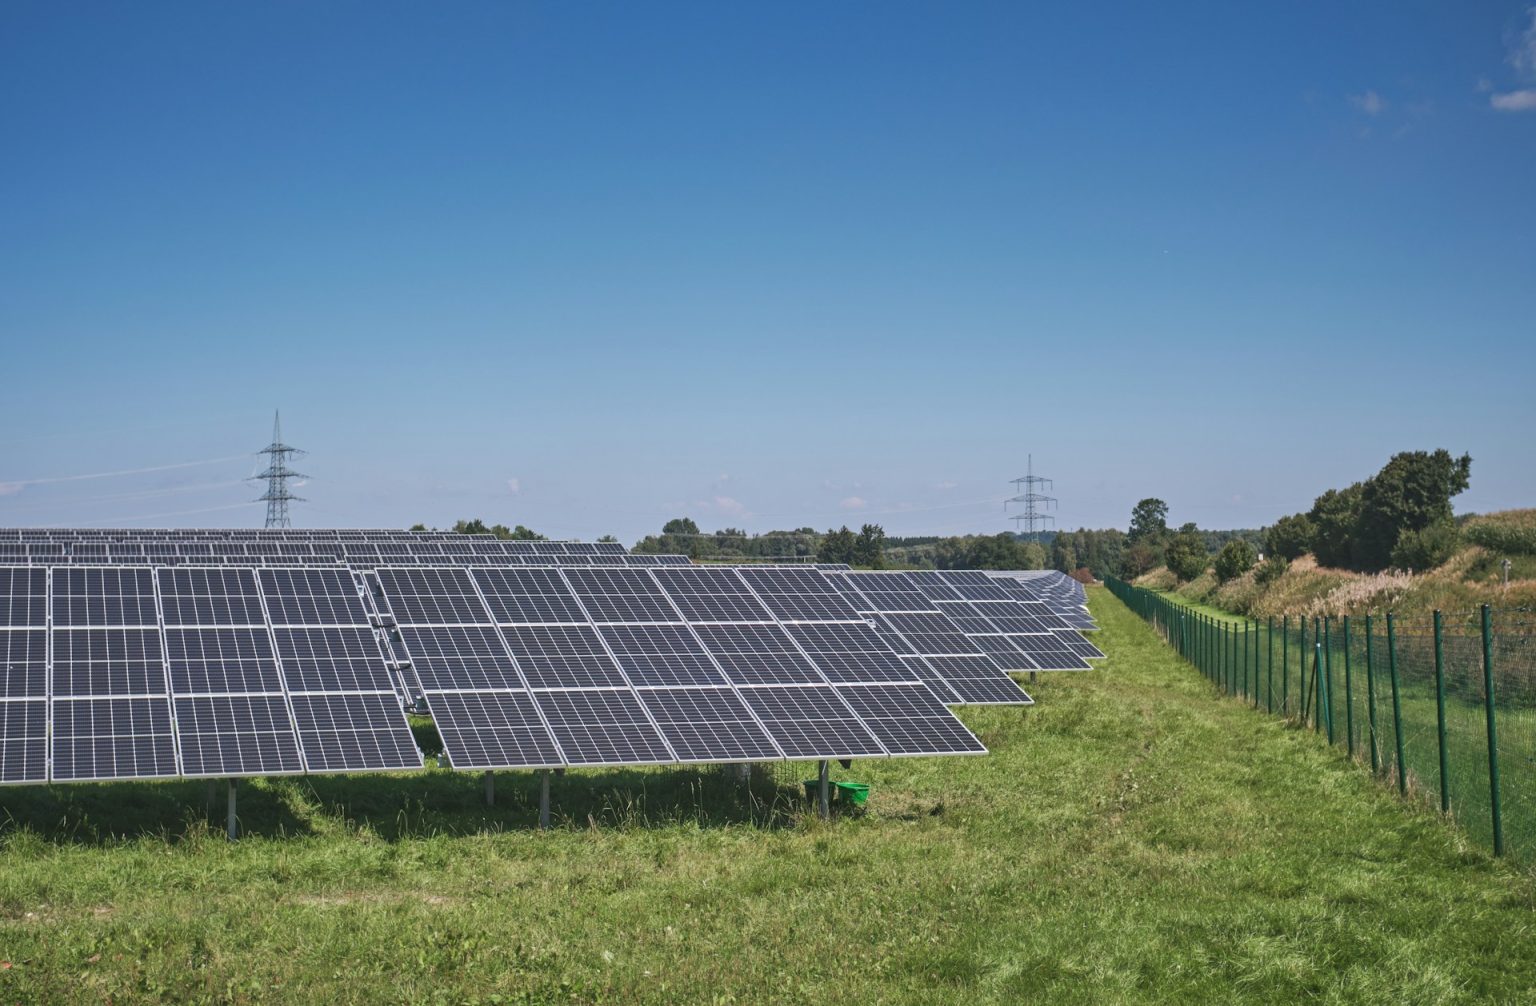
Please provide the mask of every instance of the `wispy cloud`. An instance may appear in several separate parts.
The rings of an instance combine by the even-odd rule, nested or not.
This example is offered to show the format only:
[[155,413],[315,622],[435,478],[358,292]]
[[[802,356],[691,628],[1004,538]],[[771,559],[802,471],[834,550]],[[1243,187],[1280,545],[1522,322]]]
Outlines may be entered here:
[[958,483],[951,481],[942,481],[935,484],[934,488],[938,490],[950,490],[958,487]]
[[715,495],[712,502],[715,509],[722,513],[734,516],[741,516],[748,512],[745,504],[729,496]]
[[515,495],[519,494],[521,491],[520,479],[514,477],[506,479],[506,485],[510,494]]
[[[1508,61],[1520,78],[1528,82],[1536,82],[1536,5],[1526,10],[1528,22],[1523,30],[1510,40]],[[1489,99],[1492,109],[1508,112],[1536,111],[1536,87],[1525,87],[1503,92],[1492,92]]]
[[840,508],[844,510],[861,510],[869,506],[866,500],[857,496],[849,496],[839,501]]
[[19,482],[0,482],[0,496],[4,496],[13,495],[20,492],[24,488],[24,484]]
[[1490,104],[1495,110],[1516,112],[1523,111],[1536,111],[1536,89],[1521,89],[1510,92],[1491,94],[1490,99]]
[[1370,116],[1378,116],[1387,106],[1387,101],[1380,94],[1373,90],[1368,90],[1362,94],[1348,96],[1348,100],[1354,107]]

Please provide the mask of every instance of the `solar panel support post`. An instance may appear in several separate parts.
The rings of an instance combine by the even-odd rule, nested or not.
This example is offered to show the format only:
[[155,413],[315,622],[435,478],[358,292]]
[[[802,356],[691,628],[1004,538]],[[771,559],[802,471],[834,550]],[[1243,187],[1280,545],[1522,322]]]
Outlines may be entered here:
[[495,792],[494,773],[488,770],[484,774],[484,802],[487,807],[494,806]]
[[821,759],[818,770],[818,815],[823,819],[828,819],[830,815],[829,798],[829,762]]
[[540,779],[539,826],[540,830],[548,830],[550,819],[550,773],[547,769],[539,773]]
[[237,797],[238,779],[230,778],[227,784],[227,837],[229,841],[236,841],[238,837],[237,808]]

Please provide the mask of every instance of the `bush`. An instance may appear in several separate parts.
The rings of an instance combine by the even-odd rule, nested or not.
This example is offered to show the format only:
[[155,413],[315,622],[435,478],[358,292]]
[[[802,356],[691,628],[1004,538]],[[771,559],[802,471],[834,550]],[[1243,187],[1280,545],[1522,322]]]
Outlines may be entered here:
[[[1465,538],[1472,543],[1496,552],[1518,555],[1536,555],[1536,523],[1518,523],[1496,515],[1491,517],[1478,518],[1469,522],[1464,529]],[[1521,511],[1523,515],[1532,511]]]
[[1391,563],[1395,568],[1421,571],[1435,568],[1443,564],[1454,555],[1460,543],[1460,534],[1454,522],[1446,518],[1418,531],[1406,530],[1401,532],[1391,553]]
[[1217,556],[1214,569],[1218,580],[1225,583],[1242,575],[1254,567],[1257,561],[1257,553],[1253,546],[1245,540],[1238,539],[1228,542]]
[[1283,555],[1276,554],[1270,556],[1260,565],[1255,577],[1258,584],[1267,586],[1280,578],[1289,568],[1291,562]]

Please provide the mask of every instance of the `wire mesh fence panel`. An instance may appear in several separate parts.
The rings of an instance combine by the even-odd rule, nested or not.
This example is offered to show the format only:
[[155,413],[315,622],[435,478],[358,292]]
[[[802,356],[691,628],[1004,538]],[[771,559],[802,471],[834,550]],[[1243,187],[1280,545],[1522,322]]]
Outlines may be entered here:
[[1490,646],[1493,674],[1502,821],[1506,852],[1525,860],[1536,860],[1536,690],[1532,686],[1533,659],[1536,655],[1531,611],[1510,610],[1492,612]]
[[1398,696],[1397,706],[1401,714],[1402,746],[1408,792],[1420,795],[1437,808],[1440,804],[1439,716],[1437,711],[1433,619],[1426,616],[1397,620],[1394,627]]

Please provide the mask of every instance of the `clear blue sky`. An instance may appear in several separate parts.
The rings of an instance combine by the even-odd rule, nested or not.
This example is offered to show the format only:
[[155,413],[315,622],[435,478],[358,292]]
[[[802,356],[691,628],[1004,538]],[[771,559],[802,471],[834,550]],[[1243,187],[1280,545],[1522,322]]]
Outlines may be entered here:
[[[754,529],[877,521],[896,534],[996,531],[1027,452],[1055,483],[1063,526],[1123,526],[1138,497],[1166,498],[1173,519],[1212,527],[1259,526],[1379,467],[1394,450],[1443,447],[1475,457],[1465,511],[1536,505],[1536,12],[1520,2],[1247,4],[1193,4],[310,4],[6,4],[0,8],[0,524],[258,525],[264,512],[241,483],[280,406],[289,440],[311,450],[297,521],[311,526],[437,524],[476,515],[567,536],[635,538],[675,515]],[[40,480],[208,461],[127,476]]]

